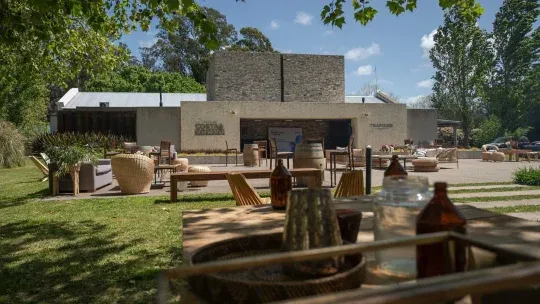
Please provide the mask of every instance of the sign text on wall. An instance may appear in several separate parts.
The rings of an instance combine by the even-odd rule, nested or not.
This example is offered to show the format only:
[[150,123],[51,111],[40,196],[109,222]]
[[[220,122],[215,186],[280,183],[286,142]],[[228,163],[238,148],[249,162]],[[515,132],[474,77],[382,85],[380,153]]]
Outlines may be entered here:
[[371,128],[380,129],[382,129],[393,128],[393,124],[384,124],[386,123],[375,124],[371,123],[373,124],[370,124]]
[[219,124],[215,121],[201,121],[203,122],[196,123],[195,126],[195,136],[212,135],[225,135],[224,128],[222,124]]

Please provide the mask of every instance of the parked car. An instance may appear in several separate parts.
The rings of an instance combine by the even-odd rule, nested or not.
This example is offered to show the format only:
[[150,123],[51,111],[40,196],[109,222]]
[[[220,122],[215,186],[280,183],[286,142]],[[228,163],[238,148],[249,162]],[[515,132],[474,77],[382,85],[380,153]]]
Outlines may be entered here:
[[[491,143],[489,143],[489,145],[493,145],[498,147],[499,148],[508,148],[507,141],[508,143],[510,139],[509,139],[505,137],[498,137]],[[518,144],[518,148],[521,149],[527,149],[526,147],[532,145],[527,137],[524,136],[519,139]]]

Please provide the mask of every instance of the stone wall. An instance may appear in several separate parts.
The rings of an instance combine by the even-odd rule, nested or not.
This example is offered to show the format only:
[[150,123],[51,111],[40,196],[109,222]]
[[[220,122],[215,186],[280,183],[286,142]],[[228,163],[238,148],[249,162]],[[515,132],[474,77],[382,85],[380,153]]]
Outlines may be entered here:
[[302,128],[302,132],[303,138],[308,139],[326,138],[328,135],[328,121],[302,120],[294,120],[290,121],[278,120],[241,120],[240,124],[241,130],[241,140],[245,143],[250,143],[254,140],[268,139],[268,128],[271,127],[296,128]]
[[281,101],[281,56],[277,53],[226,52],[217,52],[212,55],[207,76],[207,100],[210,101],[218,100],[223,101],[251,101],[255,100],[266,101]]
[[345,97],[344,60],[342,56],[292,54],[234,52],[215,52],[211,58],[207,76],[207,101],[260,101],[311,102],[344,103]]
[[296,102],[318,102],[341,103],[345,102],[344,56],[316,55],[294,54],[283,54],[283,94],[285,102],[295,101]]
[[437,111],[434,109],[407,109],[407,137],[413,140],[414,144],[418,144],[420,142],[429,142],[435,140],[437,137]]

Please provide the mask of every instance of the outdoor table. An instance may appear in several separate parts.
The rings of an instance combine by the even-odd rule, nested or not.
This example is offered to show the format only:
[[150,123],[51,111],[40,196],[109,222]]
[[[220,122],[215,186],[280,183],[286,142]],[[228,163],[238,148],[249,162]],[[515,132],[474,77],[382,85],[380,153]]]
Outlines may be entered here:
[[[260,206],[245,206],[183,211],[183,255],[185,264],[196,249],[211,243],[231,238],[251,235],[282,232],[285,215],[285,211],[275,211],[268,205]],[[521,251],[525,251],[540,258],[540,223],[495,213],[464,204],[457,204],[458,208],[467,220],[467,234],[476,239],[494,245]],[[373,229],[373,217],[371,197],[341,198],[334,200],[336,208],[354,209],[362,212],[362,219],[357,242],[370,242],[374,240]],[[366,274],[366,280],[361,288],[373,288],[379,285],[395,283],[371,271],[370,264],[374,259],[373,254],[368,254],[368,270]],[[485,262],[476,264],[480,268],[489,265],[487,261],[495,261],[495,256],[484,252],[475,250],[475,258],[478,254],[478,262],[482,257]],[[182,298],[198,301],[197,297],[188,291],[182,290]]]
[[515,161],[518,162],[520,161],[520,155],[525,155],[528,160],[530,159],[530,157],[529,153],[533,151],[529,150],[511,149],[502,150],[501,148],[500,152],[501,151],[506,155],[508,155],[508,161],[512,161],[515,156]]
[[[374,155],[373,154],[372,159],[378,159],[379,161],[379,168],[382,168],[382,161],[383,159],[387,160],[391,160],[393,156],[394,155]],[[404,167],[406,170],[406,162],[409,158],[409,160],[418,159],[418,156],[410,155],[398,155],[398,159],[404,161]]]
[[163,171],[167,171],[168,169],[172,174],[172,172],[176,172],[176,167],[179,165],[172,165],[162,164],[160,165],[155,165],[154,168],[154,173],[155,177],[154,180],[154,184],[152,184],[152,187],[163,187],[164,185],[164,183],[162,183],[162,179],[160,179],[160,183],[157,182],[157,179],[158,173],[163,173]]
[[[325,150],[325,159],[328,155],[329,156],[330,162],[330,187],[333,187],[334,181],[337,185],[337,167],[336,156],[345,155],[349,155],[349,151],[335,150],[336,149],[332,150]],[[347,163],[351,162],[348,158]],[[346,164],[346,169],[349,164]],[[325,162],[326,164],[326,159]]]

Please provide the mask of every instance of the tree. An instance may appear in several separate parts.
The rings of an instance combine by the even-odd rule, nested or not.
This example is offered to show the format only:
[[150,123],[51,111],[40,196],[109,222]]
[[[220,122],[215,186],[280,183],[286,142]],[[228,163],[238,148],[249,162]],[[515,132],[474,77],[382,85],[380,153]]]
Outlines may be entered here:
[[161,72],[152,72],[148,69],[142,66],[130,65],[126,65],[112,72],[107,72],[96,76],[89,80],[86,87],[86,91],[101,92],[159,92],[161,86],[162,92],[177,93],[205,93],[205,87],[198,83],[192,78],[176,73],[160,71]]
[[417,100],[412,103],[411,102],[408,106],[408,108],[415,109],[433,109],[432,95],[431,94],[429,95],[422,96],[418,98],[417,99]]
[[256,28],[250,27],[243,27],[240,31],[242,38],[235,42],[235,44],[229,49],[232,50],[248,51],[257,52],[275,52],[270,41],[261,31]]
[[535,0],[505,0],[495,18],[493,36],[493,42],[496,56],[494,73],[489,84],[488,95],[490,113],[500,118],[503,126],[511,131],[527,125],[529,111],[538,100],[537,93],[532,100],[527,98],[528,85],[535,85],[530,82],[534,63],[540,59],[538,50],[539,46],[540,28],[532,29],[539,15],[540,4]]
[[[170,72],[176,72],[186,75],[192,76],[200,83],[205,83],[206,73],[209,62],[209,57],[212,51],[200,38],[202,34],[195,26],[192,20],[183,16],[177,16],[174,20],[177,25],[171,33],[165,28],[161,28],[156,36],[158,39],[156,43],[150,47],[141,49],[143,65],[153,70],[164,70]],[[224,48],[234,43],[237,39],[237,34],[233,25],[229,24],[225,16],[215,9],[203,7],[202,10],[215,25],[217,33],[216,32],[217,46],[220,48]]]
[[469,146],[469,134],[474,125],[475,115],[482,111],[482,89],[487,79],[487,74],[492,64],[492,53],[487,33],[479,28],[475,23],[468,20],[460,7],[454,7],[445,13],[443,26],[439,27],[434,37],[435,44],[430,53],[430,58],[436,71],[434,78],[433,95],[433,105],[444,118],[460,120],[464,136],[464,145]]

